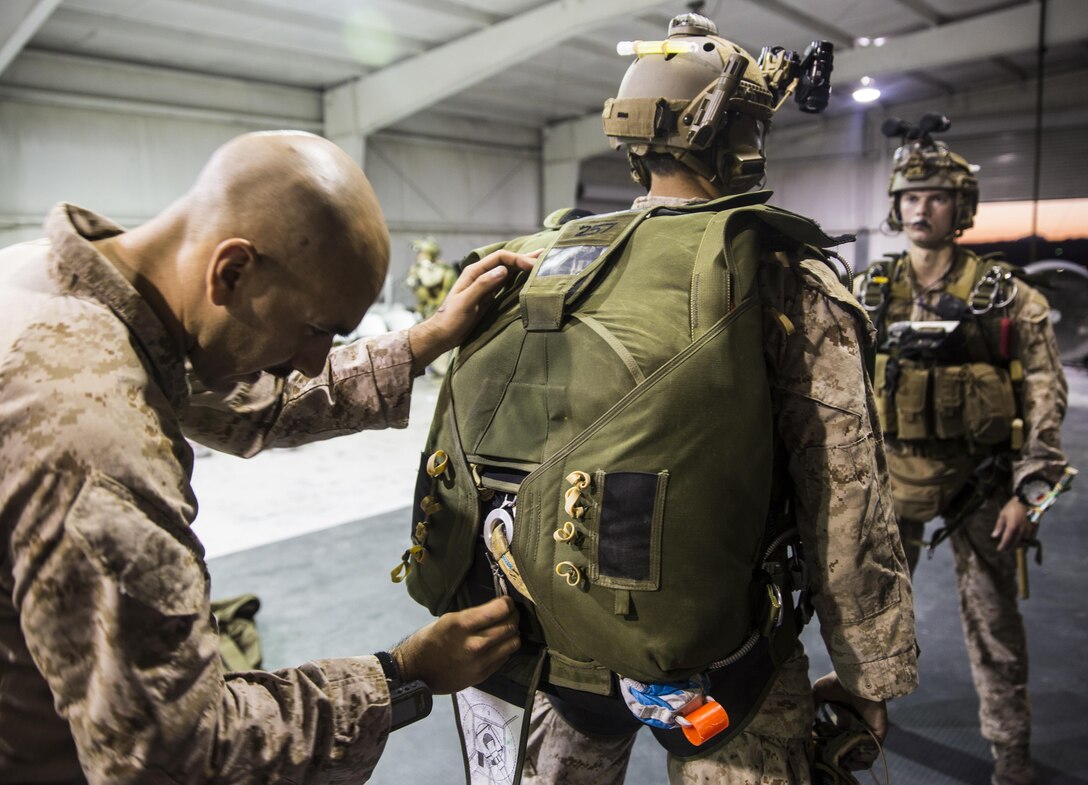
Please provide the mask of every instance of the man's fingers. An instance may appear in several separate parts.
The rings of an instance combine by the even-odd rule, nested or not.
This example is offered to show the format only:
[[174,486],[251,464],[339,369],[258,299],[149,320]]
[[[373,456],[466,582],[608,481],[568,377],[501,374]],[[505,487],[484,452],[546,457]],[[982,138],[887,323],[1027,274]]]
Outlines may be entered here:
[[[491,280],[500,280],[505,277],[507,268],[515,268],[523,270],[531,270],[534,262],[539,255],[540,249],[524,255],[505,250],[499,250],[488,255],[482,259],[465,267],[453,288],[452,292],[464,291],[483,276],[489,275],[493,276]],[[496,270],[501,272],[492,272]]]
[[517,613],[516,607],[512,599],[508,597],[498,597],[485,603],[465,610],[462,614],[462,621],[467,631],[478,632],[503,623],[513,623],[516,628]]

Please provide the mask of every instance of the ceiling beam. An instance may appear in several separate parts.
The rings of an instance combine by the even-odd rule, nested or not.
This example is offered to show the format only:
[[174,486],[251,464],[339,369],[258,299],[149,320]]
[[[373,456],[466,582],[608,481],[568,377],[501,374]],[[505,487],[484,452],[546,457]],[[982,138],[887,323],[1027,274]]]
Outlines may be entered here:
[[436,12],[443,15],[456,17],[463,21],[482,26],[492,25],[506,18],[502,15],[470,7],[458,2],[451,2],[451,0],[398,0],[398,5],[407,5]]
[[816,17],[809,15],[798,9],[780,0],[746,0],[749,4],[770,12],[793,25],[803,27],[827,40],[831,41],[838,47],[848,47],[853,46],[854,36],[848,32],[832,25]]
[[15,58],[26,44],[49,18],[61,0],[8,0],[0,5],[0,76]]
[[949,17],[945,16],[934,9],[923,0],[892,0],[899,5],[913,12],[927,24],[932,27],[938,26],[949,21]]
[[[839,88],[864,76],[911,72],[923,67],[928,71],[951,65],[1034,50],[1038,43],[1038,4],[1030,3],[888,39],[885,46],[849,49],[836,55],[832,80]],[[593,113],[544,129],[544,153],[545,161],[579,160],[608,152],[610,148],[601,128],[600,114]],[[1088,14],[1083,14],[1084,0],[1048,0],[1046,37],[1049,46],[1088,39]]]
[[326,91],[326,132],[327,136],[366,135],[413,114],[586,31],[590,27],[661,4],[663,0],[553,0],[527,12],[352,81]]
[[1006,57],[1001,55],[990,58],[991,62],[1014,76],[1020,81],[1024,82],[1028,80],[1029,76],[1028,72]]
[[[228,15],[263,23],[273,23],[302,30],[328,34],[340,38],[349,23],[346,19],[273,5],[257,0],[185,0],[190,3],[204,6]],[[396,33],[399,40],[405,43],[411,54],[423,51],[431,42],[400,28]],[[375,35],[387,34],[387,30],[373,21],[367,24],[365,18],[349,20],[352,26]]]
[[907,77],[921,83],[938,89],[947,95],[952,95],[957,92],[954,85],[933,75],[933,74],[927,71],[914,70],[904,73]]
[[[318,27],[312,25],[300,26],[300,30],[311,32],[318,38],[301,44],[288,41],[255,40],[251,34],[225,29],[209,29],[190,22],[177,23],[126,16],[112,16],[103,8],[81,5],[75,8],[62,4],[55,14],[55,22],[77,27],[100,28],[144,41],[162,40],[171,45],[197,44],[227,49],[235,53],[245,51],[245,56],[237,58],[243,61],[253,53],[271,55],[282,58],[302,56],[329,62],[349,63],[356,68],[360,66],[359,58],[342,48],[342,25],[328,24]],[[411,56],[424,51],[430,44],[414,36],[396,37],[399,53]],[[220,11],[236,15],[235,4],[229,0],[201,0],[210,6],[221,5]],[[378,35],[385,35],[381,28],[363,25],[360,29]],[[269,21],[277,21],[278,14],[272,14]],[[239,44],[244,44],[244,50],[238,50]],[[292,12],[284,10],[289,19]],[[374,67],[363,62],[364,67]],[[241,15],[242,22],[248,18]]]
[[[833,81],[841,85],[868,76],[904,72],[923,68],[929,71],[952,65],[1020,52],[1032,51],[1037,47],[1040,3],[1027,3],[897,37],[889,37],[883,47],[856,48],[836,55]],[[1084,13],[1084,0],[1048,0],[1046,38],[1048,47],[1088,39],[1088,14]]]

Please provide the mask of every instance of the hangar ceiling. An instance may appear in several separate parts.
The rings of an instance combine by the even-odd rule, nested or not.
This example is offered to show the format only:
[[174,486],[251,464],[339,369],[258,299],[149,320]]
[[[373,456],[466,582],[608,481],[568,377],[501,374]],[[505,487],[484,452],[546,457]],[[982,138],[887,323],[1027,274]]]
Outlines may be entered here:
[[[618,83],[628,62],[614,48],[618,39],[661,39],[669,19],[686,4],[654,0],[175,0],[5,0],[0,6],[0,88],[11,83],[12,64],[23,58],[64,57],[70,67],[91,60],[309,90],[323,99],[322,121],[329,136],[372,133],[428,111],[474,124],[494,120],[533,129],[552,127],[596,113]],[[859,109],[848,96],[862,75],[874,78],[883,92],[881,103],[903,103],[987,85],[1034,79],[1041,3],[1037,0],[708,0],[701,9],[718,23],[722,33],[757,54],[765,43],[800,49],[816,36],[834,41],[837,48],[832,113]],[[1047,0],[1047,73],[1088,70],[1088,10],[1082,0]],[[36,81],[36,88],[92,96],[109,88],[64,79],[64,68],[53,68],[52,85]]]

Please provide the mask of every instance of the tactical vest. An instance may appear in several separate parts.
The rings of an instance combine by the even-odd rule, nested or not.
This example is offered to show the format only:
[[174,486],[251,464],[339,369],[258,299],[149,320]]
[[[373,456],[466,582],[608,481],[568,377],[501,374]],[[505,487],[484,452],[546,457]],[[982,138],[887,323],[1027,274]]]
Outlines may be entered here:
[[898,343],[890,333],[891,326],[910,319],[913,297],[909,275],[909,256],[904,254],[873,263],[867,271],[858,295],[873,317],[878,330],[877,351],[874,367],[874,385],[879,419],[885,435],[903,442],[947,442],[951,448],[985,453],[1006,448],[1017,450],[1022,446],[1024,420],[1020,417],[1018,386],[1024,375],[1019,361],[1014,358],[1013,336],[1009,307],[1018,293],[1011,266],[957,247],[954,278],[947,286],[938,319],[960,323],[939,347],[922,342],[912,345],[908,338]]
[[532,623],[525,638],[547,645],[547,684],[602,696],[614,693],[613,673],[651,683],[679,680],[755,651],[764,666],[758,678],[736,678],[757,707],[777,665],[794,647],[797,633],[784,562],[771,560],[783,544],[770,542],[791,525],[775,489],[774,436],[756,274],[762,253],[806,247],[809,258],[834,243],[812,221],[763,204],[770,194],[757,192],[702,204],[598,215],[548,227],[541,233],[474,252],[468,262],[502,247],[517,251],[544,249],[533,271],[507,286],[457,355],[441,392],[419,476],[407,584],[412,597],[436,614],[483,600],[470,591],[481,558],[481,520],[498,494],[517,493],[508,549]]

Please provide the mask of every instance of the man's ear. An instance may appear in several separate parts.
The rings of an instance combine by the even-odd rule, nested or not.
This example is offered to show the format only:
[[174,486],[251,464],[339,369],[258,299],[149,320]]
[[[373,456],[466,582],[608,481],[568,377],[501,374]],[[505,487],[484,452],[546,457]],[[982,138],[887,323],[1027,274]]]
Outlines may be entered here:
[[241,238],[230,238],[219,243],[214,250],[207,269],[206,286],[209,298],[214,305],[221,306],[229,304],[237,294],[239,286],[246,282],[256,266],[258,256],[252,242]]

